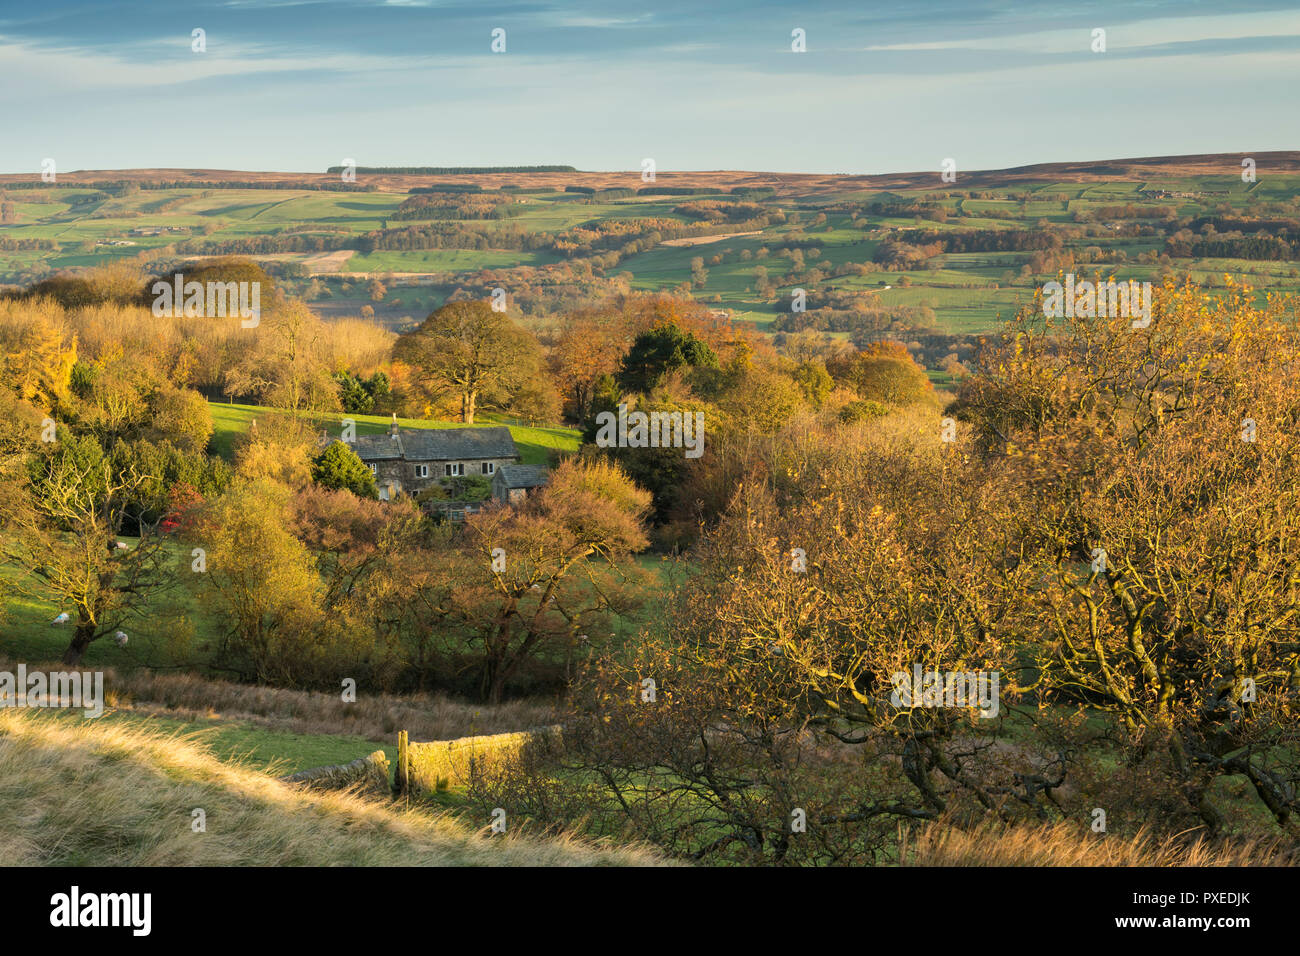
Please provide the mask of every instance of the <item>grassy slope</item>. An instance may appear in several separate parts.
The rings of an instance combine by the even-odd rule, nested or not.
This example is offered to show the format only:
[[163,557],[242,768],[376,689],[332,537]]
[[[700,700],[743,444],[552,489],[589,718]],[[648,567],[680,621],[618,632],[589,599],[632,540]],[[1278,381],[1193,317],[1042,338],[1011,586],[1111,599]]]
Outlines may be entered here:
[[[481,836],[470,825],[447,816],[347,795],[312,793],[283,784],[248,765],[222,761],[200,743],[138,724],[74,720],[26,711],[0,710],[0,856],[9,865],[153,866],[166,865],[649,865],[658,859],[638,850],[595,847],[575,840]],[[206,832],[196,833],[190,828],[196,807],[206,814]]]
[[[245,721],[218,719],[187,720],[120,709],[106,709],[104,715],[95,722],[107,728],[119,728],[125,732],[141,729],[185,737],[208,750],[220,760],[238,762],[253,770],[280,775],[317,767],[346,763],[382,749],[391,761],[396,757],[396,743],[380,744],[364,737],[321,733],[296,733],[266,729]],[[54,712],[61,719],[79,723],[86,720],[79,711]]]
[[[95,641],[87,651],[83,664],[94,667],[169,667],[201,664],[206,655],[200,648],[218,635],[218,624],[199,605],[196,588],[187,587],[188,577],[180,577],[180,586],[168,589],[151,597],[144,617],[131,620],[125,627],[129,639],[126,647],[119,647],[110,640]],[[68,609],[43,598],[17,593],[6,596],[0,611],[0,656],[25,661],[57,661],[69,643],[71,627],[50,625],[58,611]],[[176,568],[187,569],[190,563],[189,546],[172,543],[169,547]],[[0,581],[19,576],[15,568],[0,568]],[[135,538],[123,537],[123,541],[133,545]]]

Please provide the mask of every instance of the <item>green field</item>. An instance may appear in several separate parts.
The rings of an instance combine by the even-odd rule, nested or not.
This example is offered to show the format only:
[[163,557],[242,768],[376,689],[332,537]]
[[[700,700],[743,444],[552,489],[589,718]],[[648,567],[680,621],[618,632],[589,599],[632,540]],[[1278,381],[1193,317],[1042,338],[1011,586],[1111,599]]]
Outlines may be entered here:
[[218,759],[240,763],[255,769],[284,775],[312,768],[346,763],[382,749],[392,761],[397,753],[395,743],[382,745],[360,736],[288,733],[266,729],[244,721],[225,719],[186,720],[108,707],[101,718],[86,718],[77,710],[51,711],[60,718],[77,721],[91,719],[111,725],[115,723],[138,724],[176,735],[191,736],[207,745]]
[[[194,590],[183,586],[186,576],[178,576],[178,585],[155,593],[146,603],[143,614],[126,628],[130,639],[124,648],[103,639],[90,644],[83,659],[85,666],[110,666],[128,669],[141,666],[165,668],[205,667],[209,654],[208,649],[220,633],[220,626],[201,605]],[[58,613],[66,609],[53,602],[16,593],[6,595],[0,620],[0,656],[29,661],[57,661],[68,646],[71,635],[70,628],[51,624]],[[168,547],[177,570],[188,570],[191,558],[188,547],[172,541]],[[13,568],[0,568],[0,582],[17,574]],[[120,540],[133,547],[136,539],[124,536]]]
[[[589,269],[590,281],[621,276],[637,291],[688,291],[692,296],[766,328],[788,305],[794,288],[870,295],[859,300],[864,308],[932,308],[934,330],[963,334],[991,330],[1057,270],[1032,271],[1028,252],[951,252],[932,258],[923,270],[886,271],[872,262],[882,243],[903,230],[924,229],[948,236],[976,230],[1058,231],[1079,272],[1093,271],[1085,252],[1100,248],[1109,258],[1104,270],[1128,279],[1157,280],[1171,273],[1218,279],[1227,271],[1274,292],[1300,292],[1300,279],[1291,262],[1212,259],[1157,261],[1172,230],[1208,215],[1292,217],[1300,207],[1300,175],[1276,174],[1243,184],[1238,175],[1200,176],[1169,175],[1082,182],[1063,182],[1047,173],[1039,180],[1009,180],[1003,185],[877,189],[847,178],[840,189],[787,187],[757,205],[784,217],[749,237],[725,220],[693,227],[697,233],[727,237],[698,245],[660,245],[619,254],[613,266],[603,260]],[[55,272],[129,258],[149,270],[185,260],[177,244],[191,248],[304,235],[321,244],[316,251],[250,253],[281,268],[295,263],[322,282],[311,298],[329,319],[358,314],[367,303],[365,276],[416,273],[415,285],[391,285],[387,299],[373,304],[377,319],[392,328],[407,327],[441,304],[456,289],[492,288],[497,269],[542,269],[612,255],[618,240],[575,249],[567,230],[591,230],[610,220],[695,222],[685,204],[735,202],[722,186],[716,194],[696,196],[645,195],[596,203],[554,187],[509,193],[514,202],[499,220],[393,220],[407,193],[191,187],[108,192],[80,185],[45,189],[11,189],[4,194],[13,205],[9,222],[0,225],[0,240],[54,242],[54,249],[0,249],[0,282],[24,283]],[[363,248],[362,237],[380,231],[425,228],[469,229],[478,236],[467,247]],[[361,279],[331,275],[341,264],[317,260],[333,250],[351,252],[340,269]],[[776,289],[774,298],[759,295],[755,271],[761,266]],[[901,203],[909,214],[871,212],[871,203]],[[291,294],[305,293],[308,275],[285,277]],[[783,246],[803,251],[805,272],[797,272]],[[695,258],[704,260],[705,275],[691,274]],[[563,302],[582,300],[581,284]]]
[[[553,451],[572,452],[579,448],[580,432],[569,428],[546,428],[510,424],[511,433],[523,462],[527,464],[545,464]],[[234,437],[247,432],[253,420],[259,415],[271,414],[271,409],[251,405],[208,403],[214,425],[212,444],[215,453],[230,459]],[[314,414],[311,418],[329,433],[337,434],[345,417],[355,421],[358,435],[381,434],[387,431],[391,423],[390,417],[339,412]],[[398,418],[399,428],[436,429],[491,426],[501,424],[490,417],[481,417],[474,426],[436,420]]]
[[454,273],[481,269],[510,267],[520,265],[540,265],[555,261],[557,257],[549,253],[532,251],[435,249],[436,250],[384,251],[367,254],[356,254],[348,260],[344,271],[351,272],[398,273],[409,272]]

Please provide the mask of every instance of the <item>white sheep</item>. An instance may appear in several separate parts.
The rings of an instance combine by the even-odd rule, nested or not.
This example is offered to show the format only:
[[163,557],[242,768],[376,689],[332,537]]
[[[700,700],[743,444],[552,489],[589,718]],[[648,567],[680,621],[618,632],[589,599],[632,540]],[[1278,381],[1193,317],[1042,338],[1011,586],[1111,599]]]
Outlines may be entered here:
[[55,626],[66,624],[70,621],[70,616],[68,612],[60,612],[51,623]]
[[125,647],[128,642],[128,637],[126,633],[120,630],[114,634],[113,638],[118,647]]

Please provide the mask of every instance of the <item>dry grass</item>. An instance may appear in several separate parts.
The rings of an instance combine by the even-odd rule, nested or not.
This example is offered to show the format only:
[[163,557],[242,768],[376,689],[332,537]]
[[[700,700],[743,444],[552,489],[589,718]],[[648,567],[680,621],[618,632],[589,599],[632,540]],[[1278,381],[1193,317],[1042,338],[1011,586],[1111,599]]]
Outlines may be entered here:
[[724,234],[716,234],[704,236],[687,237],[663,241],[661,245],[667,247],[687,247],[712,243],[724,240],[757,235],[761,235],[761,231],[740,232]]
[[356,250],[341,250],[325,253],[321,253],[309,256],[303,260],[303,265],[309,269],[312,275],[338,273],[354,254]]
[[1296,861],[1273,845],[1248,840],[1214,845],[1198,840],[1156,839],[1143,832],[1129,838],[1078,832],[1073,828],[1058,824],[1039,827],[987,827],[968,831],[936,824],[925,829],[913,842],[904,842],[900,854],[906,865],[929,867],[951,866],[964,867],[1008,866],[1057,867],[1140,866],[1175,867],[1274,866],[1296,865]]
[[[217,759],[191,736],[179,737],[138,726],[66,719],[27,711],[0,710],[0,859],[10,865],[149,866],[520,865],[653,865],[662,861],[647,850],[599,846],[573,838],[543,839],[522,835],[486,836],[447,816],[367,800],[356,795],[312,792],[283,784],[271,776]],[[194,833],[190,825],[195,807],[206,813],[206,832]]]
[[108,704],[115,707],[185,719],[223,719],[243,721],[272,730],[300,733],[352,735],[390,743],[398,730],[407,730],[414,740],[442,740],[523,730],[552,722],[552,708],[546,701],[522,700],[495,705],[474,704],[439,695],[405,696],[358,692],[356,703],[343,703],[340,693],[297,691],[213,680],[189,674],[162,674],[141,670],[125,673],[104,669],[104,685]]

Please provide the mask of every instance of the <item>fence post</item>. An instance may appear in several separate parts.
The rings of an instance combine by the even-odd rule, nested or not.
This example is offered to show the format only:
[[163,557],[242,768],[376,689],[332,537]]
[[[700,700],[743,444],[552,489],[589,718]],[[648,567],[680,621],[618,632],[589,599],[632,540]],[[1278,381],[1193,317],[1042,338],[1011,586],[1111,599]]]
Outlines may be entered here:
[[398,751],[394,782],[394,790],[397,795],[406,796],[409,791],[409,739],[407,730],[398,731]]

